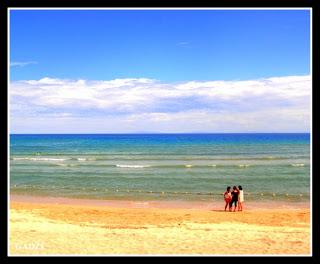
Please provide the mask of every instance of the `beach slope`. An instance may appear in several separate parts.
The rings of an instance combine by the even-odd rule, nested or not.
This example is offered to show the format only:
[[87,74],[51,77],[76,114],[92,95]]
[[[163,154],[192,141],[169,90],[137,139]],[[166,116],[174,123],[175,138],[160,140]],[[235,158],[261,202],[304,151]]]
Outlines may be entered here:
[[120,206],[105,206],[90,204],[71,204],[10,201],[10,227],[9,232],[10,240],[9,255],[144,255],[185,255],[279,255],[310,255],[310,212],[308,208],[285,209],[252,209],[242,212],[225,212],[221,210],[205,209],[165,208],[139,208]]

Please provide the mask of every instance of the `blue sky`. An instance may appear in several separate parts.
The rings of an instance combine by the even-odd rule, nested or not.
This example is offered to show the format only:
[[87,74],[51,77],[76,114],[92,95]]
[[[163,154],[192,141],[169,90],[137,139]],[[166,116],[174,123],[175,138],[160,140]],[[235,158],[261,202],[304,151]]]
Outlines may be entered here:
[[[11,98],[11,130],[16,133],[22,133],[39,131],[44,132],[133,132],[137,131],[182,132],[254,132],[270,131],[267,122],[261,123],[261,118],[272,119],[272,114],[266,117],[267,113],[273,113],[278,121],[272,132],[309,132],[309,99],[311,83],[310,76],[310,18],[308,10],[85,10],[11,10],[10,15],[10,77],[13,94]],[[239,120],[229,119],[235,113],[243,113]],[[244,88],[244,84],[252,90],[261,89],[253,95]],[[91,124],[85,129],[80,125],[84,122]],[[100,126],[106,118],[110,121],[107,125]],[[213,119],[211,125],[204,121]]]
[[11,71],[11,80],[38,79],[44,76],[53,76],[57,78],[111,79],[116,78],[135,78],[139,77],[160,79],[166,81],[205,80],[220,79],[224,80],[237,79],[252,79],[264,77],[309,74],[309,46],[309,11],[278,10],[234,11],[209,10],[195,11],[169,10],[111,11],[106,10],[76,11],[57,11],[50,10],[36,11],[14,10],[10,15],[11,62],[38,62],[29,67],[15,68]]

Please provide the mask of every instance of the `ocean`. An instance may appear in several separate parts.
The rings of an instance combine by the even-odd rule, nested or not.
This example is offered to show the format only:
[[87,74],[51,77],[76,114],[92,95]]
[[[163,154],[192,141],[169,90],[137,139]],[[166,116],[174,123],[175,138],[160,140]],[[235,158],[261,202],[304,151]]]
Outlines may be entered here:
[[27,195],[95,199],[142,200],[223,201],[222,194],[227,186],[242,185],[246,201],[277,201],[302,202],[309,201],[310,195],[310,134],[298,133],[300,134],[91,134],[84,135],[80,134],[10,135],[10,193]]

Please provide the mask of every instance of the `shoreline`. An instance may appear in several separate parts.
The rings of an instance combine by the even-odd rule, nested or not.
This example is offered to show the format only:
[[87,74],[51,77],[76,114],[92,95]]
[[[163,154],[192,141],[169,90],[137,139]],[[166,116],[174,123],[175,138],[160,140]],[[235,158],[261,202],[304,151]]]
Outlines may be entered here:
[[[57,204],[91,206],[103,206],[117,208],[137,208],[180,209],[191,209],[218,210],[224,208],[225,204],[223,200],[201,201],[172,200],[140,200],[98,199],[76,198],[30,195],[10,194],[10,202],[23,202],[30,203],[53,204]],[[271,209],[310,209],[310,202],[264,201],[244,201],[244,210],[253,210],[260,209],[258,210]]]

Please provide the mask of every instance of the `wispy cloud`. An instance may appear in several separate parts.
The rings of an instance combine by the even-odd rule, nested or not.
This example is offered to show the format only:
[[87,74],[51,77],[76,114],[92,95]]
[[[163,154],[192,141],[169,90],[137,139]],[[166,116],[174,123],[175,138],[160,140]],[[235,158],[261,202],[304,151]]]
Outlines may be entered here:
[[190,43],[185,41],[180,42],[176,43],[177,46],[184,47],[189,47],[190,45]]
[[28,61],[26,62],[12,62],[10,63],[10,67],[22,67],[33,64],[37,64],[39,62],[33,61]]
[[53,132],[71,132],[75,130],[81,132],[124,132],[147,131],[172,132],[213,132],[270,131],[284,132],[309,130],[311,83],[311,76],[289,76],[243,81],[195,81],[176,83],[167,83],[156,80],[143,78],[132,79],[98,80],[72,80],[48,78],[37,80],[13,81],[10,86],[10,105],[12,130],[24,130],[50,129],[48,122],[52,125]]

